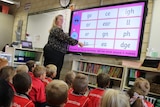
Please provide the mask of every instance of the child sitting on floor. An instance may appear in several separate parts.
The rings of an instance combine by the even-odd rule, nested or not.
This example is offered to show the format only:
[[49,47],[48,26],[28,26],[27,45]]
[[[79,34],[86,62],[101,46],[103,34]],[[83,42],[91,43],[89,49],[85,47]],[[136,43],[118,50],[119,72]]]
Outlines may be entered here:
[[35,107],[34,103],[32,101],[28,95],[29,90],[30,92],[31,86],[31,80],[32,82],[30,75],[28,73],[24,72],[20,72],[14,76],[13,81],[13,85],[16,91],[15,96],[14,94],[13,105],[12,107]]
[[150,82],[149,84],[148,80],[145,79],[140,77],[141,78],[137,78],[135,81],[134,85],[128,92],[128,93],[130,97],[130,103],[131,107],[154,107],[153,104],[149,103],[151,102],[146,101],[144,97],[147,95],[150,89]]
[[87,97],[83,95],[87,92],[88,88],[88,79],[86,75],[82,74],[77,74],[73,82],[73,92],[69,93],[68,101],[67,102],[65,106],[66,107],[92,107],[92,105],[91,100]]
[[67,101],[68,93],[67,94],[68,90],[68,86],[67,85],[64,81],[60,80],[54,80],[50,82],[46,87],[46,99],[49,106],[50,107],[64,107],[64,106]]
[[[112,89],[108,89],[108,91],[107,89],[102,97],[100,107],[130,107],[129,102],[129,98],[125,93],[118,90]],[[138,105],[137,107],[139,107]]]
[[71,93],[73,90],[72,86],[73,82],[73,80],[74,80],[76,75],[75,72],[71,71],[70,71],[66,73],[65,78],[65,82],[68,84],[69,88],[68,93]]
[[102,96],[106,89],[107,88],[109,87],[110,83],[110,76],[106,73],[101,73],[99,74],[98,74],[97,78],[97,82],[98,88],[96,88],[90,91],[88,97],[91,99],[92,103],[92,107],[99,107],[100,105],[100,101]]
[[32,84],[32,88],[30,92],[29,91],[29,96],[30,96],[32,101],[34,102],[36,107],[43,107],[46,103],[46,102],[45,87],[42,81],[41,80],[41,79],[46,72],[46,70],[44,66],[36,66],[33,71]]

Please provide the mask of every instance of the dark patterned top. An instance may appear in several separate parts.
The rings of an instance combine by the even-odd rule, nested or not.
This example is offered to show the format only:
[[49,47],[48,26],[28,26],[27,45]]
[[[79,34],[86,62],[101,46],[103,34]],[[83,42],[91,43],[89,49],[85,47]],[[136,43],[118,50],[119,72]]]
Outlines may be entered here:
[[67,51],[67,46],[70,45],[75,45],[79,42],[78,41],[72,38],[66,34],[65,34],[61,28],[56,27],[54,28],[50,31],[50,32],[48,40],[48,43],[45,45],[48,46],[54,49],[63,53],[66,53]]

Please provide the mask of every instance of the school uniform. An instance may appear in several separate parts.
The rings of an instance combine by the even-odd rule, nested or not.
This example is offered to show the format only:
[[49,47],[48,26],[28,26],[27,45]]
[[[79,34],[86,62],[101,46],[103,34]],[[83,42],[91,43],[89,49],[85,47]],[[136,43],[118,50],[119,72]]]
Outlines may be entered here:
[[68,91],[68,95],[72,93],[73,92],[73,88],[70,88]]
[[16,91],[12,83],[8,82],[8,83],[11,87],[14,92],[15,94],[16,92]]
[[153,107],[155,106],[151,103],[145,100],[146,105],[149,107]]
[[34,78],[33,72],[28,72],[28,73],[32,79],[33,76]]
[[32,77],[32,88],[30,92],[29,91],[29,95],[31,99],[34,103],[38,103],[36,102],[41,103],[42,103],[46,102],[45,89],[43,82],[39,79],[41,78]]
[[45,87],[46,87],[48,83],[52,81],[52,79],[48,77],[46,77],[44,81],[42,81]]
[[74,94],[74,92],[73,92],[69,94],[67,103],[66,103],[65,107],[92,107],[92,105],[91,100],[87,97],[83,95]]
[[29,99],[28,95],[24,94],[15,94],[13,100],[13,102],[12,107],[35,107],[34,102],[33,104],[32,100]]
[[100,105],[100,101],[105,91],[106,90],[101,88],[97,88],[95,89],[94,89],[90,91],[88,96],[90,99],[92,103],[92,107],[99,107]]

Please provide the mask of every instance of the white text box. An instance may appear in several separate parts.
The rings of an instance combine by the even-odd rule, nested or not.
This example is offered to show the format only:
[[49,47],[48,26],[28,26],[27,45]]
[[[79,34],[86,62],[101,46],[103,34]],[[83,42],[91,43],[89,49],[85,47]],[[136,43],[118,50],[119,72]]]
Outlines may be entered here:
[[116,28],[116,21],[117,23],[116,19],[111,19],[107,20],[98,20],[98,27],[96,28]]
[[113,49],[114,40],[96,40],[96,41],[95,45],[96,43],[95,48],[111,49]]
[[80,29],[95,29],[97,24],[97,21],[82,21],[81,24]]
[[139,29],[117,29],[116,34],[116,38],[121,38],[124,39],[122,38],[131,39],[138,39],[139,35]]
[[79,38],[95,38],[95,34],[96,30],[80,30],[80,33]]
[[94,48],[95,42],[94,44],[95,40],[93,39],[80,39],[78,40],[84,44],[84,48]]
[[96,37],[97,38],[114,38],[115,36],[115,30],[109,29],[111,30],[107,30],[103,29],[105,30],[97,30]]
[[137,40],[115,40],[115,49],[126,50],[131,50],[135,51],[137,47]]
[[118,15],[117,16],[118,12],[118,8],[116,9],[112,9],[100,10],[99,13],[99,18],[98,16],[99,19],[108,18],[116,18]]
[[142,6],[135,6],[131,7],[121,8],[119,9],[119,13],[118,17],[126,17],[137,16],[141,16],[142,10]]
[[138,18],[124,18],[118,19],[118,23],[117,28],[129,28],[140,27],[140,17]]
[[90,12],[84,12],[83,11],[81,20],[88,20],[97,19],[98,17],[98,11],[92,11]]

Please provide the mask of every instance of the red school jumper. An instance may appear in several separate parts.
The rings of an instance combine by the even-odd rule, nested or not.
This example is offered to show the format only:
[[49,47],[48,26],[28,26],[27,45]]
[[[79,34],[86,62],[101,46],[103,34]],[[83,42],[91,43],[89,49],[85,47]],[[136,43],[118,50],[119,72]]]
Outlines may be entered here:
[[12,107],[35,107],[34,103],[29,99],[26,95],[22,94],[21,95],[15,94],[13,99],[13,103]]
[[35,102],[42,103],[46,102],[45,92],[45,88],[43,82],[39,79],[41,78],[32,77],[32,88],[30,92],[29,91],[29,96],[30,96],[32,101],[35,103]]
[[49,83],[54,79],[52,79],[48,77],[46,77],[45,80],[42,81],[45,87],[46,87],[48,83]]
[[105,90],[101,88],[97,88],[95,89],[94,89],[90,91],[88,96],[90,99],[92,103],[92,107],[99,107],[100,105],[100,101],[105,91]]
[[87,97],[83,95],[79,95],[75,94],[72,92],[70,94],[69,92],[68,100],[65,106],[63,107],[92,107],[92,105],[91,100]]
[[155,106],[151,103],[145,100],[145,104],[146,103],[148,107],[153,107]]

